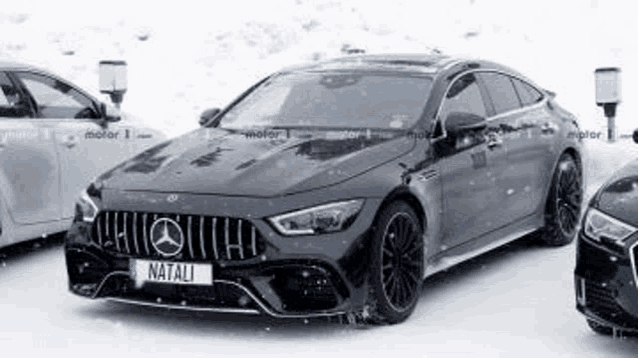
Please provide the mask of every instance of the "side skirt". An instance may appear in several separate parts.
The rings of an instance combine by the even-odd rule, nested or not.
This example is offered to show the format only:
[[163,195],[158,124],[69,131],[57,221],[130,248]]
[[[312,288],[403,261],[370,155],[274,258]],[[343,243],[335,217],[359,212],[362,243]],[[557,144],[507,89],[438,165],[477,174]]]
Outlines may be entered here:
[[541,228],[542,222],[537,213],[535,213],[514,223],[475,239],[469,241],[440,253],[431,258],[426,266],[425,277],[427,277],[485,253],[504,245],[533,232]]

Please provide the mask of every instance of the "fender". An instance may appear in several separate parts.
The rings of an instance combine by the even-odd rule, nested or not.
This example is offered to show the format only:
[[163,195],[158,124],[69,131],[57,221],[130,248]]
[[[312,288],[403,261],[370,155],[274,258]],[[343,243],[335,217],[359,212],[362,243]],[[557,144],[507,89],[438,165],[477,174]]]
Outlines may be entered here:
[[396,199],[404,200],[413,207],[422,220],[424,251],[424,279],[426,276],[427,268],[430,263],[431,258],[435,256],[440,250],[440,236],[441,230],[443,209],[442,204],[442,189],[440,172],[438,163],[434,163],[404,176],[404,182],[391,191],[384,199],[383,203],[379,206],[379,211],[383,208],[385,204]]
[[16,193],[12,190],[12,186],[10,181],[4,170],[0,170],[0,198],[1,204],[5,209],[7,215],[9,216],[4,216],[1,218],[3,226],[7,224],[7,219],[11,221],[11,223],[15,224],[15,221],[13,217],[13,211],[10,209],[15,206],[16,198]]
[[423,231],[424,253],[424,279],[427,275],[428,267],[432,263],[430,259],[440,252],[441,240],[441,227],[443,224],[442,216],[443,212],[442,187],[442,180],[438,163],[434,163],[421,170],[416,172],[412,177],[408,186],[409,193],[417,199],[423,211],[423,227],[426,229]]
[[[424,279],[429,273],[428,266],[432,264],[431,259],[441,251],[441,236],[443,221],[442,178],[440,174],[440,164],[432,159],[431,144],[427,141],[422,141],[412,150],[412,154],[397,159],[397,167],[404,167],[401,171],[397,172],[395,187],[385,198],[379,210],[388,202],[397,199],[404,200],[413,207],[422,220],[424,251]],[[424,153],[423,158],[416,153]]]
[[62,220],[58,219],[54,221],[30,224],[30,225],[21,224],[15,221],[12,209],[15,204],[17,195],[13,190],[5,172],[0,170],[0,223],[1,227],[0,238],[0,248],[7,246],[33,238],[42,237],[49,234],[62,231],[69,225],[68,220]]
[[5,174],[4,171],[0,171],[0,247],[7,246],[15,242],[15,237],[14,233],[16,224],[13,218],[11,210],[9,209],[11,203],[15,203],[15,194],[11,189],[12,187]]

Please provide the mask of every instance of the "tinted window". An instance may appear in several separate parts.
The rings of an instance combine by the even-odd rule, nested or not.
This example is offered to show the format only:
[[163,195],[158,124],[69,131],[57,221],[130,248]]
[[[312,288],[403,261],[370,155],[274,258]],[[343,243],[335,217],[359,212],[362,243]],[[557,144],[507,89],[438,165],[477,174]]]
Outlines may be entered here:
[[522,104],[525,106],[536,103],[540,102],[543,98],[543,94],[530,85],[524,82],[514,78],[512,78],[512,82],[513,82],[521,100]]
[[221,122],[221,128],[247,128],[255,126],[322,126],[386,128],[407,128],[413,125],[420,117],[430,92],[432,81],[429,77],[419,77],[410,75],[357,72],[339,73],[309,72],[305,73],[290,73],[272,77],[225,114]]
[[[435,138],[443,135],[442,123],[450,120],[449,115],[453,113],[467,113],[485,118],[487,114],[484,102],[483,97],[475,75],[470,73],[462,76],[456,80],[450,87],[444,98],[433,135]],[[458,152],[466,150],[482,143],[485,141],[482,131],[468,130],[458,130],[456,131],[447,131],[447,137],[442,141],[436,142],[434,149],[438,156],[445,156],[452,155]],[[445,126],[449,126],[452,122],[447,122]]]
[[26,101],[22,95],[10,80],[6,73],[0,72],[0,117],[18,118],[28,116],[29,114],[29,108]]
[[443,121],[450,112],[460,112],[476,114],[482,117],[486,117],[486,111],[482,96],[474,74],[467,74],[456,80],[447,93],[443,103],[439,116]]
[[21,72],[16,74],[33,97],[37,104],[41,117],[46,118],[97,118],[97,114],[92,100],[84,95],[68,84],[53,78],[31,73]]
[[480,75],[486,85],[488,92],[493,103],[496,114],[500,114],[509,111],[517,109],[521,107],[521,105],[513,84],[509,77],[501,74],[485,72],[487,73],[481,73]]

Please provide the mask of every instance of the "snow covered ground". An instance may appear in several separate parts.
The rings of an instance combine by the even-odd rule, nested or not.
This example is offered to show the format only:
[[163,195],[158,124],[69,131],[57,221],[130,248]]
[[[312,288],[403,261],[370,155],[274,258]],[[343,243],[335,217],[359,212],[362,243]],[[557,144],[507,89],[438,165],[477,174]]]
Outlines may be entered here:
[[[432,49],[498,61],[518,69],[558,95],[559,102],[579,117],[582,130],[604,131],[606,123],[601,109],[594,104],[594,71],[596,67],[621,66],[625,101],[618,108],[617,122],[620,134],[630,134],[638,125],[638,107],[630,99],[638,97],[638,45],[633,36],[638,30],[632,1],[541,0],[524,2],[501,0],[397,1],[336,1],[278,0],[265,2],[242,0],[212,2],[186,0],[171,2],[116,0],[105,2],[58,0],[4,2],[0,7],[0,60],[18,60],[47,68],[96,93],[98,82],[98,61],[108,59],[128,61],[129,87],[122,108],[144,120],[147,124],[172,136],[197,128],[198,115],[206,108],[224,105],[257,79],[285,65],[338,56],[344,44],[366,49],[368,53],[393,52],[426,52]],[[59,243],[24,252],[15,249],[0,251],[0,345],[4,352],[33,354],[40,349],[64,349],[68,356],[156,356],[195,355],[324,356],[328,354],[374,356],[402,355],[436,357],[476,356],[487,357],[628,357],[638,355],[638,339],[614,340],[593,334],[575,309],[573,288],[574,244],[557,250],[532,246],[524,239],[428,279],[415,314],[407,323],[397,326],[359,330],[320,321],[277,321],[267,318],[163,311],[80,299],[67,293],[63,255]],[[588,196],[615,170],[638,155],[638,145],[626,139],[614,144],[589,139],[587,143]]]

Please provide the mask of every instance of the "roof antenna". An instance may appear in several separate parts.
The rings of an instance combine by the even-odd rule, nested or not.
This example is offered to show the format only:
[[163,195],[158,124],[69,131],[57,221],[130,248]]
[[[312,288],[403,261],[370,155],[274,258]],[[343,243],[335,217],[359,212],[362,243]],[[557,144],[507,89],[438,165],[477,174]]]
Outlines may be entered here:
[[341,48],[341,52],[348,55],[361,54],[365,54],[366,51],[363,49],[355,48],[353,47],[349,44],[343,44]]
[[363,49],[362,49],[350,48],[352,49],[348,49],[346,53],[349,54],[365,54],[365,50]]

